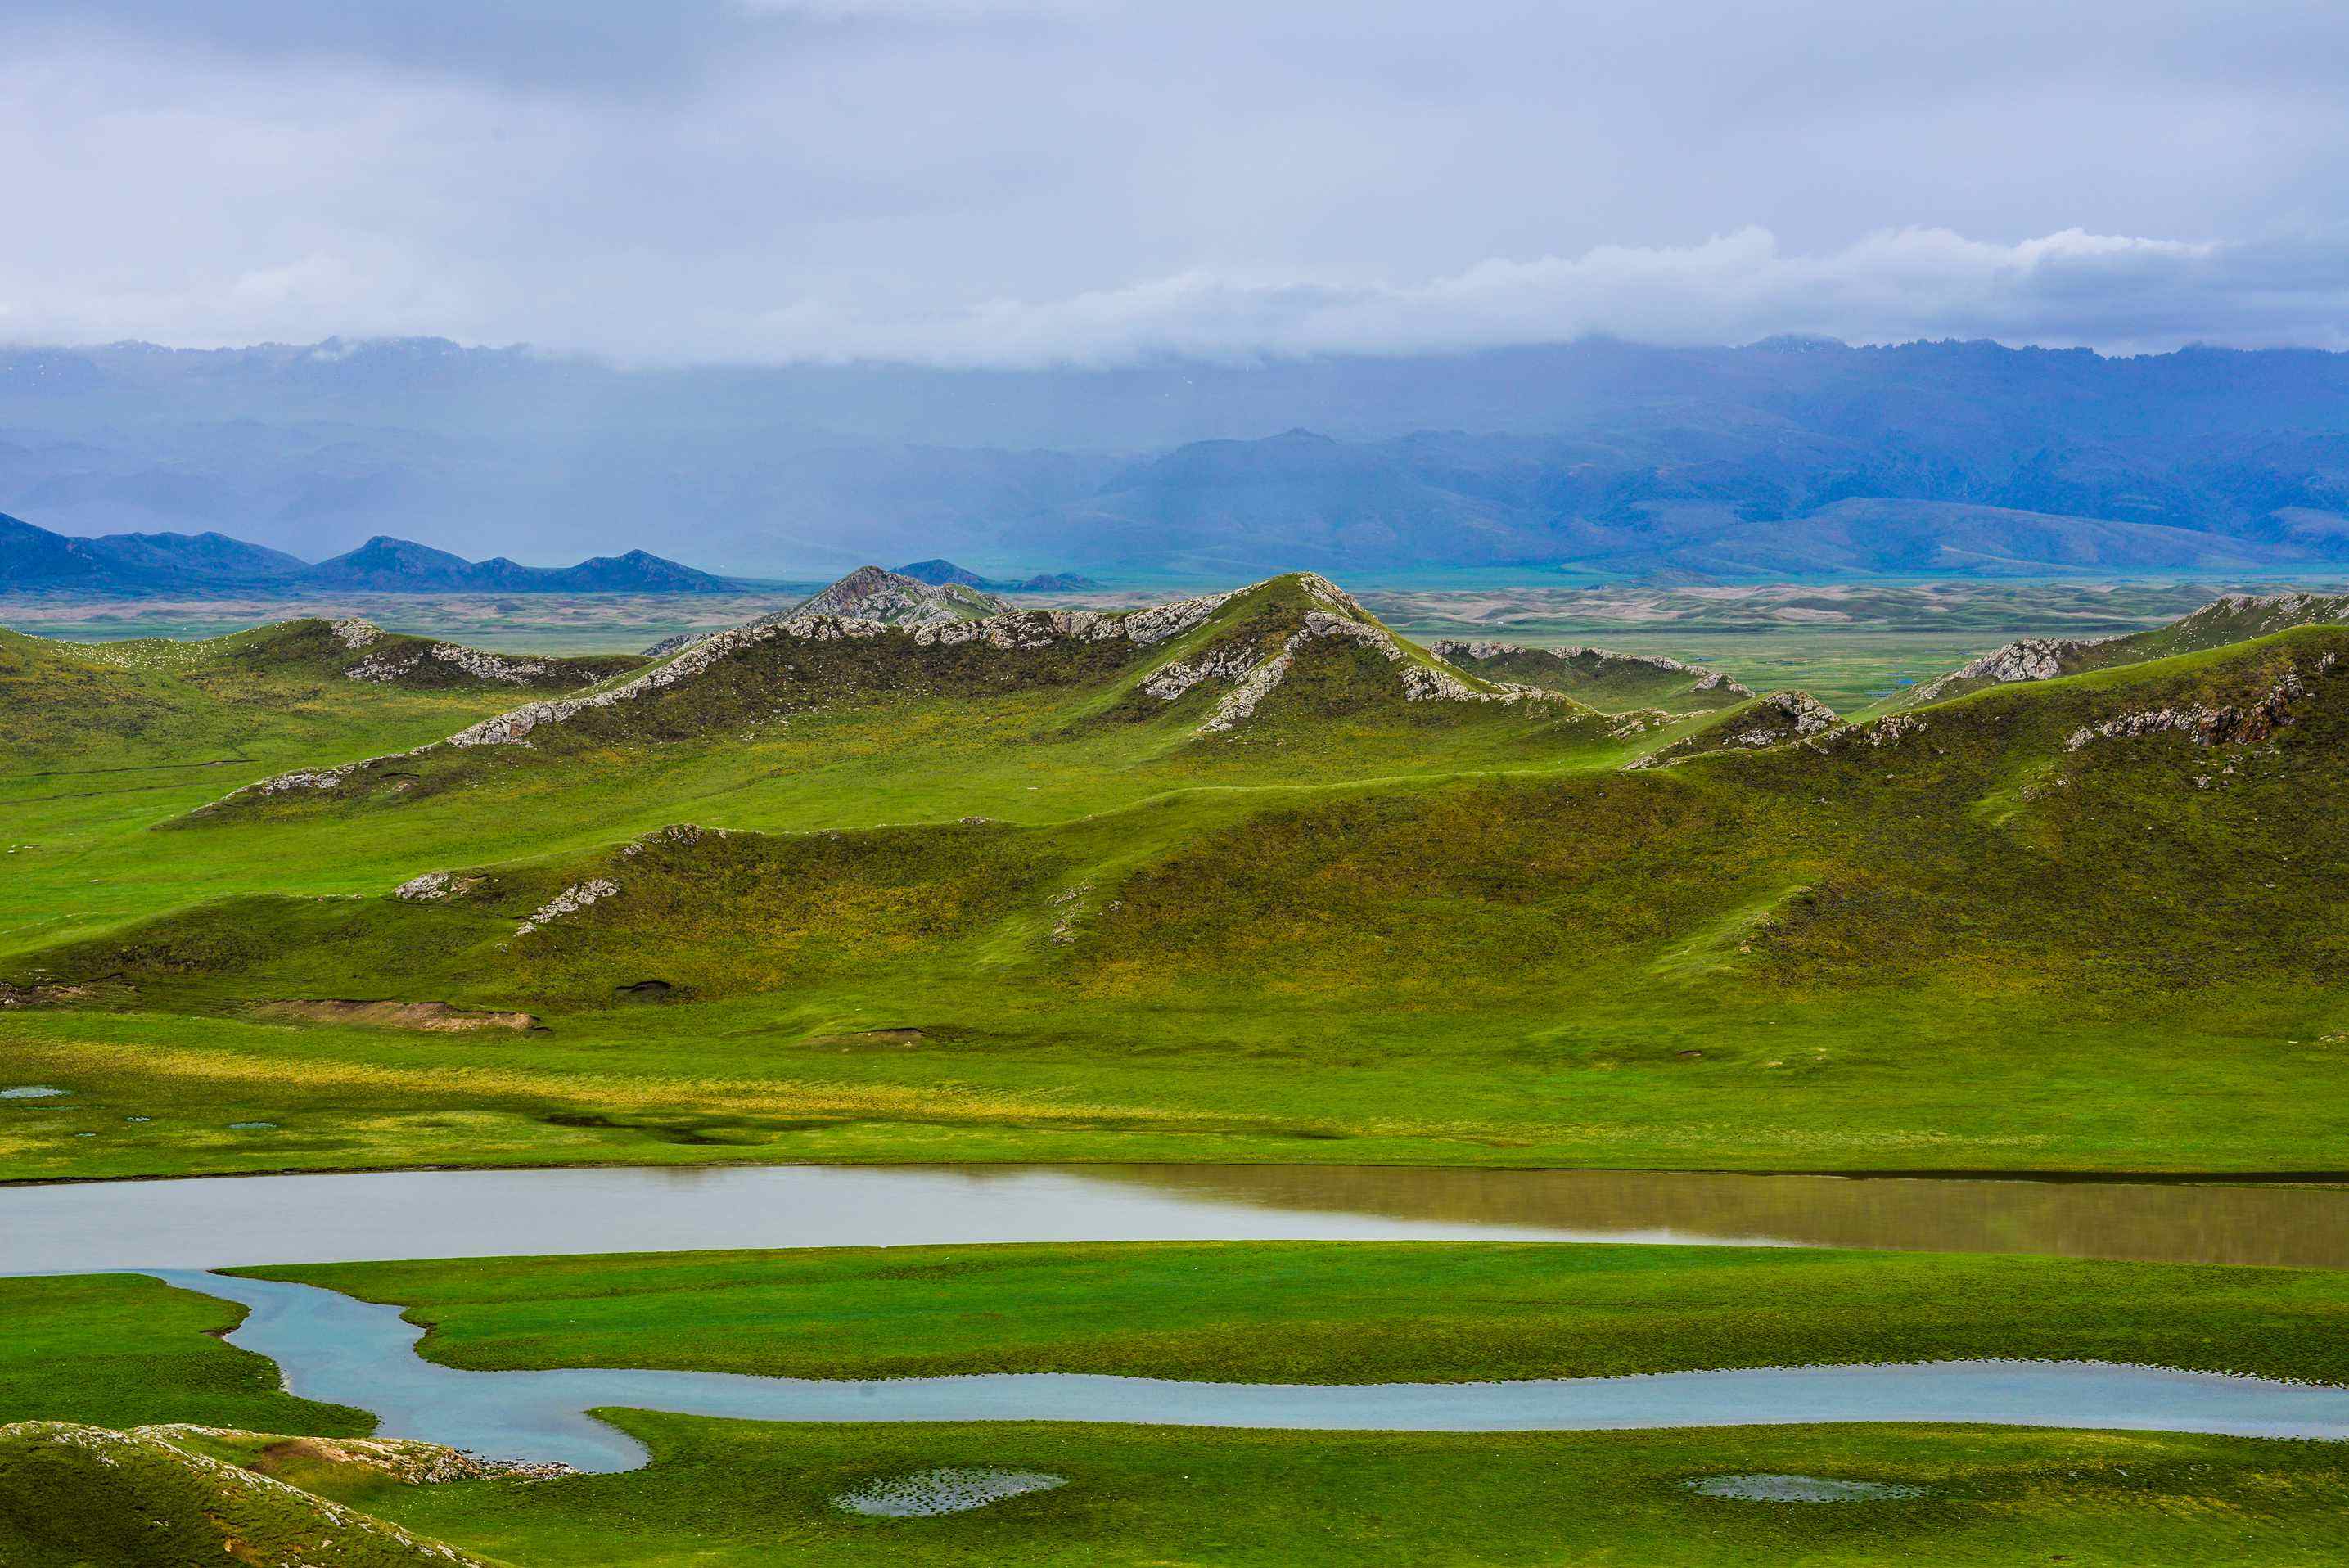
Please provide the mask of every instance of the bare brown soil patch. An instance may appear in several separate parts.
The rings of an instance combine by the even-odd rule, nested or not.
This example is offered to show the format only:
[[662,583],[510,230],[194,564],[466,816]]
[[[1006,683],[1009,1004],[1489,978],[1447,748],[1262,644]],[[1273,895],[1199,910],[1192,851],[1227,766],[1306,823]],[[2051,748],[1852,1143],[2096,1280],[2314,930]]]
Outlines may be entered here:
[[521,1012],[464,1010],[437,1002],[368,1001],[320,999],[271,1001],[255,1005],[254,1011],[265,1017],[312,1022],[353,1024],[439,1033],[495,1028],[525,1031],[543,1026],[533,1016]]

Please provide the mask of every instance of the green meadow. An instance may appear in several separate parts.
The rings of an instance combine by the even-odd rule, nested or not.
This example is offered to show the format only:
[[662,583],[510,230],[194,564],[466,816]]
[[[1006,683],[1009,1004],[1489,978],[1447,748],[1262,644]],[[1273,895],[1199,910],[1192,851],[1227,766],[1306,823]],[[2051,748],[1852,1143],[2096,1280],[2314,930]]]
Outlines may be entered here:
[[[947,635],[881,626],[752,630],[659,665],[625,655],[506,663],[314,619],[194,644],[0,639],[0,1089],[54,1090],[0,1099],[0,1177],[33,1181],[472,1165],[1117,1161],[1874,1171],[2339,1173],[2349,1141],[2349,634],[2325,607],[2205,613],[2075,657],[2075,672],[1917,706],[1889,672],[1933,676],[1985,649],[1995,603],[1845,594],[1841,641],[1696,617],[1710,644],[1670,647],[1770,692],[1797,676],[1864,721],[1821,728],[1800,710],[1638,661],[1506,655],[1446,666],[1317,578],[1281,578],[1129,636],[1127,624],[1038,613]],[[137,1275],[0,1279],[0,1560],[47,1568],[235,1561],[724,1565],[787,1563],[2333,1563],[2349,1462],[2323,1442],[1897,1425],[1507,1435],[1282,1433],[1049,1424],[806,1426],[609,1411],[654,1457],[627,1474],[414,1483],[310,1439],[363,1435],[369,1415],[286,1393],[269,1362],[222,1342],[242,1309]],[[1261,1381],[1446,1381],[1916,1358],[2085,1358],[2342,1382],[2349,1292],[2331,1271],[1774,1248],[1467,1243],[1206,1243],[836,1250],[295,1265],[254,1271],[399,1305],[453,1367],[647,1367],[826,1377],[1053,1370]],[[1065,1483],[951,1516],[886,1519],[843,1511],[841,1494],[931,1469],[1040,1471]],[[1881,1483],[1890,1494],[1828,1504],[1709,1496],[1691,1482],[1754,1472]],[[2047,590],[2065,625],[2130,630],[2155,602]]]
[[[2026,1552],[2090,1562],[2324,1562],[2349,1486],[2338,1445],[2191,1436],[1888,1425],[1545,1434],[1279,1433],[1071,1424],[789,1425],[605,1411],[654,1451],[646,1470],[544,1481],[406,1485],[268,1438],[204,1435],[181,1444],[279,1477],[490,1561],[574,1564],[966,1562],[1615,1562],[2009,1563]],[[1730,1248],[1453,1244],[1225,1245],[885,1249],[347,1265],[259,1271],[409,1305],[431,1357],[468,1367],[636,1365],[845,1377],[1040,1367],[1201,1377],[1371,1380],[1557,1375],[1913,1356],[2095,1356],[2339,1377],[2344,1287],[2331,1273]],[[353,1432],[350,1414],[264,1391],[267,1364],[208,1336],[239,1309],[138,1277],[1,1281],[0,1420],[192,1421],[263,1432]],[[168,1515],[176,1498],[137,1465],[88,1470],[0,1424],[0,1539],[18,1563],[74,1563],[42,1542],[90,1536],[135,1482],[149,1511]],[[941,1468],[1041,1471],[1066,1484],[959,1515],[885,1520],[844,1513],[832,1500],[875,1480]],[[1885,1500],[1817,1504],[1708,1497],[1689,1482],[1748,1473],[1817,1476],[1912,1490]],[[36,1513],[5,1482],[41,1474],[76,1482]],[[191,1563],[144,1545],[135,1563]]]
[[[2329,1171],[2342,1167],[2349,1018],[2336,890],[2349,857],[2349,795],[2330,786],[2349,727],[2348,633],[2323,626],[2021,686],[1765,749],[1727,743],[1753,705],[1679,717],[1603,714],[1573,700],[1406,702],[1375,649],[1315,645],[1247,724],[1207,734],[1214,684],[1162,703],[1142,683],[1163,662],[1277,645],[1300,601],[1275,584],[1161,649],[922,650],[902,633],[812,646],[777,638],[657,695],[593,709],[513,744],[395,754],[326,789],[232,792],[273,770],[405,752],[515,700],[511,690],[378,687],[296,669],[219,676],[76,665],[78,708],[126,691],[108,742],[122,773],[26,769],[0,782],[0,978],[19,987],[0,1032],[14,1079],[71,1092],[0,1107],[0,1151],[16,1178],[600,1161],[1185,1159],[1862,1170]],[[2117,714],[2252,708],[2286,678],[2304,693],[2255,738],[2209,745],[2185,732],[2070,740]],[[382,1002],[531,1016],[533,1029],[374,1027],[331,1005]],[[536,927],[534,913],[597,882],[618,892]],[[404,901],[391,890],[428,871],[450,873],[445,896]],[[38,668],[10,689],[16,707],[39,707],[52,676]]]

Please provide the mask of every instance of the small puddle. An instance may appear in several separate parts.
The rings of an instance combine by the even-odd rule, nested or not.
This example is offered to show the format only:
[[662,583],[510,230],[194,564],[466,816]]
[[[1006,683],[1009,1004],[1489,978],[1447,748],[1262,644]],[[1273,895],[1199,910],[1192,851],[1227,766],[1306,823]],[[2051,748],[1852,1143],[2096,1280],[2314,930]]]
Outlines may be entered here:
[[972,1511],[1011,1497],[1057,1489],[1066,1484],[1066,1478],[1047,1473],[987,1469],[942,1468],[877,1480],[833,1499],[834,1506],[845,1511],[878,1517],[925,1517]]
[[43,1099],[66,1096],[72,1091],[53,1087],[35,1085],[13,1087],[0,1089],[0,1099],[16,1100]]
[[1926,1495],[1929,1489],[1903,1484],[1837,1480],[1793,1474],[1741,1474],[1694,1479],[1685,1483],[1690,1490],[1713,1498],[1778,1502],[1826,1503],[1909,1499]]

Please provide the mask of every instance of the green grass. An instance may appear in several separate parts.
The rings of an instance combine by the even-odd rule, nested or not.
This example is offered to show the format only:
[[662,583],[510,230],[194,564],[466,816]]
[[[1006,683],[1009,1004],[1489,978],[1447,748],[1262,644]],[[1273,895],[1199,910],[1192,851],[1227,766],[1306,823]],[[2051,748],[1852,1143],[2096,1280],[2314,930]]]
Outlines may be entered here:
[[218,1337],[243,1320],[243,1306],[166,1285],[139,1274],[0,1278],[0,1423],[33,1419],[71,1421],[116,1428],[170,1421],[334,1435],[361,1435],[372,1429],[372,1417],[348,1408],[293,1398],[283,1391],[274,1364],[263,1357],[228,1346]]
[[[645,1470],[543,1482],[398,1487],[319,1467],[275,1471],[464,1550],[531,1567],[882,1563],[2320,1563],[2336,1560],[2349,1462],[2341,1444],[1899,1425],[1501,1435],[1265,1432],[1024,1423],[900,1426],[764,1424],[607,1410],[655,1452]],[[354,1265],[260,1271],[422,1305],[430,1354],[464,1366],[640,1365],[843,1375],[1038,1367],[1223,1377],[1484,1377],[1897,1354],[2076,1354],[2340,1376],[2343,1276],[2323,1272],[1769,1250],[1444,1244],[1173,1245],[904,1249]],[[39,1385],[5,1382],[4,1421],[114,1385],[123,1398],[77,1408],[118,1422],[190,1418],[285,1431],[351,1430],[284,1399],[264,1410],[222,1398],[207,1361],[234,1355],[203,1335],[235,1309],[148,1281],[109,1278],[0,1281],[1,1356]],[[99,1562],[168,1568],[217,1559],[224,1511],[177,1466],[94,1470],[21,1440],[0,1441],[0,1553],[42,1568]],[[1045,1470],[1070,1484],[957,1516],[894,1522],[845,1515],[830,1499],[870,1481],[940,1466]],[[1919,1498],[1828,1505],[1752,1503],[1694,1495],[1689,1480],[1762,1471],[1923,1487]],[[265,1462],[274,1445],[230,1438],[193,1446],[233,1463]],[[116,1531],[130,1516],[172,1520],[169,1536]],[[293,1503],[254,1524],[291,1529]]]
[[[538,1568],[764,1568],[772,1563],[1599,1563],[1683,1568],[1717,1564],[2005,1564],[2061,1559],[2101,1568],[2161,1563],[2328,1564],[2338,1562],[2349,1462],[2338,1445],[2184,1437],[1889,1427],[1539,1435],[1317,1434],[1044,1425],[902,1427],[761,1425],[632,1412],[605,1413],[656,1449],[650,1470],[496,1491],[478,1486],[412,1489],[378,1509],[412,1528]],[[1070,1484],[959,1515],[908,1520],[858,1518],[835,1510],[829,1499],[874,1480],[940,1467],[989,1467],[1057,1473]],[[1753,1472],[1805,1474],[1929,1487],[1928,1496],[1893,1502],[1801,1505],[1729,1501],[1692,1493],[1690,1479]]]
[[89,1426],[0,1425],[0,1561],[17,1568],[185,1568],[221,1563],[312,1565],[316,1568],[412,1568],[424,1563],[466,1568],[481,1561],[334,1505],[309,1492],[260,1479],[232,1444],[150,1431],[124,1434]]
[[[1285,698],[1229,740],[1191,735],[1213,693],[1134,707],[1145,660],[1104,675],[1081,659],[966,691],[898,640],[874,639],[874,690],[705,731],[657,716],[650,736],[598,729],[430,762],[434,788],[262,804],[190,825],[178,807],[219,794],[228,774],[62,801],[0,791],[0,978],[98,981],[94,1001],[0,1014],[8,1082],[54,1082],[71,1098],[0,1106],[0,1152],[23,1177],[466,1163],[937,1159],[1267,1160],[1872,1170],[2333,1171],[2349,1129],[2349,946],[2332,893],[2349,869],[2349,795],[2334,786],[2349,727],[2349,683],[2315,670],[2349,635],[2321,629],[1941,706],[1891,745],[1863,736],[1625,774],[1619,765],[1683,730],[1618,738],[1589,715],[1383,697],[1353,653],[1301,663]],[[2066,748],[2082,725],[2158,706],[2251,702],[2294,666],[2313,689],[2271,743],[2206,749],[2176,733]],[[266,1020],[258,1006],[309,998],[418,1000],[537,1014],[546,1034],[437,1036]],[[525,938],[514,928],[555,892],[602,876],[624,892]],[[435,867],[480,878],[460,899],[403,904],[387,891]],[[680,820],[737,830],[691,845],[628,841]],[[733,717],[764,677],[708,697]],[[660,1001],[616,989],[643,978],[672,984]]]
[[233,1271],[311,1284],[408,1309],[429,1359],[472,1369],[641,1367],[820,1377],[886,1377],[985,1372],[1062,1371],[1256,1382],[1465,1381],[1764,1366],[1989,1358],[2108,1360],[2349,1383],[2349,1275],[2325,1271],[1801,1249],[1531,1243],[1153,1243],[795,1250],[314,1265]]

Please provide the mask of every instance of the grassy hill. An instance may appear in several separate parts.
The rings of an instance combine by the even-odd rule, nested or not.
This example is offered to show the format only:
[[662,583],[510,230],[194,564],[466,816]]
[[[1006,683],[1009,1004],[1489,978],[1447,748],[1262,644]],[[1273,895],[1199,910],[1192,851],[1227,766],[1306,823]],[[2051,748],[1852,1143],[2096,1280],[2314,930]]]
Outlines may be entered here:
[[[1200,772],[1326,778],[1477,758],[1495,760],[1605,748],[1611,727],[1596,713],[1568,699],[1464,675],[1385,628],[1327,580],[1296,574],[1229,593],[1120,614],[1032,610],[965,619],[947,610],[919,616],[891,601],[889,621],[833,614],[820,605],[870,601],[829,591],[798,610],[690,643],[646,673],[585,696],[527,705],[414,751],[264,781],[197,813],[191,826],[259,815],[285,820],[415,808],[455,790],[543,794],[560,769],[564,792],[590,791],[623,775],[638,799],[678,787],[705,763],[733,770],[750,754],[885,758],[892,775],[934,790],[941,813],[971,784],[954,761],[1105,785],[1112,774],[1169,787]],[[1262,751],[1299,750],[1266,765]],[[1139,793],[1126,781],[1111,798]]]
[[2337,761],[2349,725],[2349,628],[2313,626],[2067,678],[2014,684],[1852,726],[1789,694],[1668,721],[1456,672],[1309,575],[1123,615],[1027,611],[906,627],[809,614],[711,636],[643,673],[484,718],[438,742],[324,754],[222,798],[207,776],[1,818],[11,874],[0,896],[0,1037],[23,1078],[73,1091],[9,1109],[0,1144],[28,1174],[609,1159],[1206,1157],[1860,1168],[2334,1169],[2349,978],[2333,895],[2349,845]]
[[1927,706],[2001,684],[2049,679],[2209,650],[2305,625],[2337,624],[2349,620],[2349,595],[2328,595],[2292,591],[2264,595],[2226,594],[2168,624],[2139,633],[2103,638],[2029,638],[2008,644],[1935,680],[1905,690],[1880,706],[1889,710]]
[[[312,1568],[484,1568],[489,1561],[434,1542],[268,1474],[262,1455],[301,1445],[257,1435],[171,1428],[120,1431],[74,1423],[41,1421],[0,1426],[0,1561],[27,1568],[193,1568],[197,1563],[305,1564]],[[365,1461],[330,1460],[308,1470],[372,1470]],[[336,1445],[310,1442],[306,1449],[340,1453]]]
[[364,622],[305,619],[279,623],[195,644],[153,638],[99,644],[64,643],[0,629],[0,739],[18,759],[52,755],[84,763],[106,761],[111,748],[130,741],[150,748],[159,758],[174,755],[193,739],[228,745],[235,735],[280,724],[290,712],[316,711],[336,721],[354,718],[370,686],[409,693],[491,694],[577,689],[642,662],[623,656],[544,657],[498,654],[387,632]]
[[1551,648],[1480,640],[1444,639],[1430,645],[1432,652],[1457,668],[1488,678],[1519,683],[1567,695],[1602,712],[1619,713],[1650,707],[1678,714],[1717,710],[1753,696],[1752,691],[1721,673],[1662,655],[1619,653],[1589,645]]

